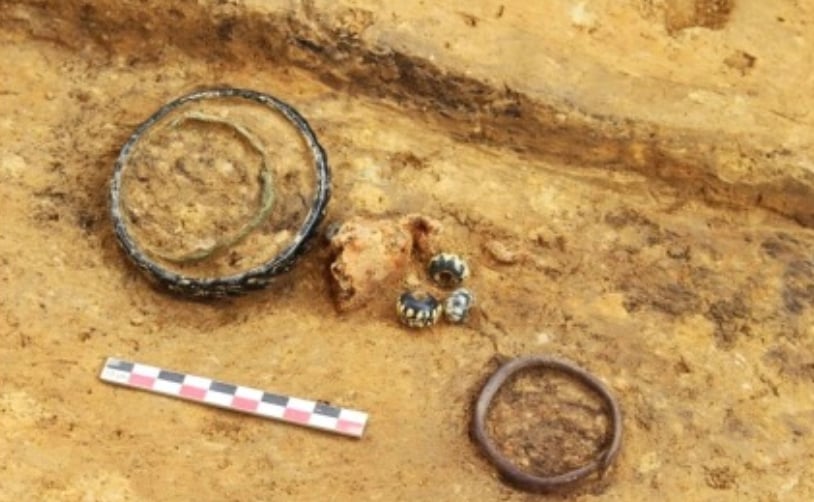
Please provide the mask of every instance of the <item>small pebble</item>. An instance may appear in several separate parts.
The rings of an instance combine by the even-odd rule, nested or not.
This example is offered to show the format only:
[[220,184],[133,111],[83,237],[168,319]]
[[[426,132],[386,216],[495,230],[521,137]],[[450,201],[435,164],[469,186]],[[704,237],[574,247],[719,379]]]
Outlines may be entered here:
[[499,263],[504,264],[514,264],[521,260],[521,255],[515,251],[510,249],[502,242],[495,240],[491,240],[484,245],[485,250]]

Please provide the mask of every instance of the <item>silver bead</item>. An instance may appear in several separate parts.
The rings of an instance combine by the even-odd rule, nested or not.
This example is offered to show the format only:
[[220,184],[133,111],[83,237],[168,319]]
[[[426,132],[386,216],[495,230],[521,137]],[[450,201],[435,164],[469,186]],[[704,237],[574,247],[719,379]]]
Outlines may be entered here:
[[468,317],[469,312],[475,301],[474,295],[469,289],[463,288],[459,288],[452,292],[446,299],[444,303],[444,314],[448,322],[453,323],[463,323]]

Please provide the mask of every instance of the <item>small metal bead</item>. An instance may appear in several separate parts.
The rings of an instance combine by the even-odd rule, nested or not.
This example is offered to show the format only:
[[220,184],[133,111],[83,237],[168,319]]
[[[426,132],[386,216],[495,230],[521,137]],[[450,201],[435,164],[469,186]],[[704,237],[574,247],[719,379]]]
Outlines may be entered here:
[[445,253],[436,255],[430,260],[428,268],[429,275],[435,282],[444,287],[454,287],[460,285],[464,279],[469,276],[469,267],[465,260],[458,255]]
[[442,307],[440,303],[436,298],[429,294],[414,292],[406,292],[401,295],[397,302],[397,313],[401,322],[409,327],[418,328],[422,328],[430,326],[436,323],[442,312]]
[[444,303],[444,312],[446,320],[451,323],[463,323],[468,317],[469,312],[475,301],[474,294],[468,289],[464,288],[459,288],[451,293],[446,299]]

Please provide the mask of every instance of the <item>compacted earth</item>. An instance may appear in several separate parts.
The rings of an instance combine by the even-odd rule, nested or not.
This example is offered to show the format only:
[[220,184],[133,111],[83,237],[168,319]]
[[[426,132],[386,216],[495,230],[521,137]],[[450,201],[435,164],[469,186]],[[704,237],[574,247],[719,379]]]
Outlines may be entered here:
[[[0,500],[131,501],[180,500],[530,500],[538,498],[504,484],[468,436],[474,398],[488,376],[507,358],[532,354],[556,355],[576,362],[603,380],[619,399],[624,419],[623,449],[609,471],[572,491],[547,496],[567,500],[711,500],[802,501],[814,499],[814,59],[814,8],[805,2],[712,0],[405,1],[392,4],[370,0],[312,1],[0,0]],[[136,126],[167,101],[198,89],[223,86],[254,89],[282,98],[307,118],[329,156],[333,191],[324,223],[297,265],[265,290],[229,300],[189,301],[154,287],[118,248],[108,214],[108,185],[119,150]],[[212,235],[234,232],[260,202],[262,153],[233,130],[201,120],[164,129],[134,157],[127,196],[138,240],[154,252],[175,257],[213,246]],[[360,300],[344,304],[330,267],[337,254],[329,239],[347,221],[397,228],[407,217],[433,222],[433,247],[466,257],[477,302],[469,321],[414,331],[399,324],[395,302],[404,287],[431,288],[424,253],[408,249],[395,268],[362,288]],[[597,397],[556,372],[530,372],[497,394],[488,429],[503,450],[528,472],[552,474],[580,465],[607,442],[608,420]],[[97,378],[109,355],[367,411],[371,419],[362,439],[346,438],[108,385]],[[306,210],[314,179],[294,132],[243,111],[233,115],[261,129],[272,158],[276,195],[271,217],[233,251],[207,261],[171,265],[198,276],[241,270],[281,248]],[[233,112],[213,107],[195,112],[221,116]],[[351,246],[372,246],[363,231]]]

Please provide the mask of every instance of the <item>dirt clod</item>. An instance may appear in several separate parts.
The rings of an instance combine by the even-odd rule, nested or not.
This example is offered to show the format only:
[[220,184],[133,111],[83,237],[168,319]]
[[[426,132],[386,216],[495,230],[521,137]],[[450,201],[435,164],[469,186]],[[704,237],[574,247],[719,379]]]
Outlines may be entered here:
[[407,273],[415,256],[425,256],[432,253],[436,246],[434,240],[441,228],[438,222],[420,215],[410,215],[402,218],[375,220],[363,218],[354,218],[344,223],[333,231],[330,244],[334,257],[330,270],[335,304],[340,311],[351,310],[362,306],[374,296],[394,287]]

